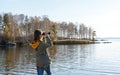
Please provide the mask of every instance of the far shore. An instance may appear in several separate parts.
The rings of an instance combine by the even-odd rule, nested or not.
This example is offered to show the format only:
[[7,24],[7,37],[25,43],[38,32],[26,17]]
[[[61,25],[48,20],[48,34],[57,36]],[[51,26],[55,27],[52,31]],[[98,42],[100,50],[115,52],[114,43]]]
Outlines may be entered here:
[[63,40],[59,40],[55,41],[52,42],[56,45],[59,44],[57,45],[61,44],[65,45],[66,44],[90,44],[95,42],[96,41],[88,40],[79,40],[75,39],[77,40],[73,39],[67,39]]
[[[53,43],[55,45],[67,45],[80,44],[93,44],[106,43],[112,43],[108,41],[101,41],[103,42],[96,40],[87,40],[73,39],[62,39],[60,40],[54,40]],[[21,42],[16,42],[16,44],[17,46],[28,45],[28,42],[25,43]],[[0,46],[2,46],[1,44]],[[11,44],[12,44],[12,43],[11,42]]]
[[111,42],[106,40],[102,41],[96,40],[86,40],[74,39],[65,39],[61,40],[57,40],[52,42],[56,45],[66,45],[79,44],[94,44],[107,43],[113,43]]

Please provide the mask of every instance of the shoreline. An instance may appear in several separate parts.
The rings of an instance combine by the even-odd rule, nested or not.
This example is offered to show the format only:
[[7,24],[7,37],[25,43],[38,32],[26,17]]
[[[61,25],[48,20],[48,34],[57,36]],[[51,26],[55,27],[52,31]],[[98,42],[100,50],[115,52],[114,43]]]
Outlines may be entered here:
[[80,44],[98,44],[102,43],[106,44],[109,43],[113,43],[109,41],[105,41],[93,40],[84,40],[72,39],[66,39],[64,40],[59,40],[53,41],[53,44],[58,45],[67,45]]
[[61,40],[53,41],[53,44],[58,45],[65,45],[78,44],[91,44],[95,43],[95,41],[89,40],[77,40],[70,39],[66,40]]
[[[113,42],[104,41],[100,42],[102,41],[93,40],[95,41],[91,40],[86,40],[72,39],[65,39],[63,40],[57,40],[53,41],[53,44],[56,45],[67,45],[80,44],[94,44],[107,43],[111,43]],[[27,45],[28,43],[27,44],[22,42],[16,42],[16,44],[14,45],[10,45],[11,46],[17,46],[15,45],[20,46]],[[5,46],[9,46],[8,45],[4,45]],[[0,46],[3,46],[3,45],[1,45]],[[13,44],[12,42],[11,44]]]

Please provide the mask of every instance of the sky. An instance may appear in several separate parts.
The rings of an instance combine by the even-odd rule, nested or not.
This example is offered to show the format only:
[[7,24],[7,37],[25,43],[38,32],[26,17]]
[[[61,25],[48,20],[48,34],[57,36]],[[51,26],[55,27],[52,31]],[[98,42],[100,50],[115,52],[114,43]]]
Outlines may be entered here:
[[72,22],[78,24],[84,23],[87,27],[91,27],[96,31],[97,37],[120,37],[120,0],[0,0],[0,13],[6,13],[11,12],[13,14],[24,14],[30,16],[39,16],[48,15],[48,18],[53,21],[58,22],[64,22],[62,21],[68,22]]

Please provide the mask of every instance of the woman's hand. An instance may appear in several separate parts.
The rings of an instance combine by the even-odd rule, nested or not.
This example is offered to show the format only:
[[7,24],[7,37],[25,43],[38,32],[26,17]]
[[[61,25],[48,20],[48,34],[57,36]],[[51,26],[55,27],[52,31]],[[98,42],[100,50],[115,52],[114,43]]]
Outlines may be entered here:
[[44,36],[42,34],[40,37],[40,41],[43,41],[44,40]]

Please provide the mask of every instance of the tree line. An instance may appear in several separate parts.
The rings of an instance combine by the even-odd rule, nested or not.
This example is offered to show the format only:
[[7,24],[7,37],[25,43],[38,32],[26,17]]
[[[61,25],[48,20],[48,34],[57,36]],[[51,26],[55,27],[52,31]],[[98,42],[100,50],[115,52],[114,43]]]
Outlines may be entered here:
[[90,27],[88,27],[83,24],[75,24],[71,22],[67,23],[68,22],[55,22],[50,20],[47,15],[41,16],[43,17],[37,16],[33,16],[35,17],[25,15],[23,14],[18,14],[14,15],[11,13],[2,13],[4,14],[0,14],[0,41],[4,41],[3,40],[7,41],[24,42],[27,40],[32,40],[33,38],[34,30],[36,29],[40,29],[45,31],[46,32],[50,32],[51,34],[52,40],[62,39],[67,38],[71,38],[69,39],[73,38],[84,39],[88,39],[92,40],[96,35],[95,31]]

